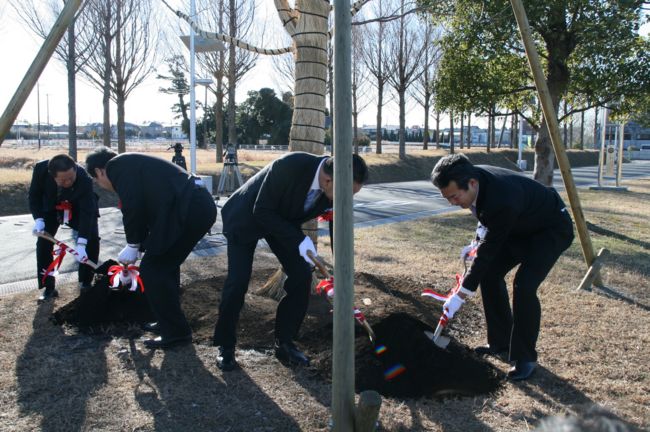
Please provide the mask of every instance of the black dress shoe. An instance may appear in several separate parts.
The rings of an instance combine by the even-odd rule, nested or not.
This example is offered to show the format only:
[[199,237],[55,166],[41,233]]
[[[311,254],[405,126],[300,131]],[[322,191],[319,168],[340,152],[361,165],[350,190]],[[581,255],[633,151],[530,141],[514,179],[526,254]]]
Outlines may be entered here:
[[536,367],[536,362],[532,361],[516,361],[515,365],[508,373],[508,379],[515,381],[519,381],[528,379],[533,373]]
[[52,289],[46,288],[41,294],[38,299],[39,302],[43,302],[48,300],[54,298],[58,297],[58,292],[56,289]]
[[191,343],[192,339],[191,334],[186,336],[178,337],[166,337],[164,338],[160,336],[152,339],[148,339],[143,342],[146,347],[152,349],[157,349],[159,348],[164,349],[184,345]]
[[474,349],[474,352],[479,355],[488,355],[501,358],[506,359],[508,355],[508,347],[494,347],[488,344],[489,345],[479,346]]
[[294,365],[305,366],[309,366],[310,362],[309,358],[296,348],[296,346],[291,342],[276,342],[275,347],[275,355],[281,362],[285,362]]
[[235,348],[229,348],[219,347],[219,354],[217,358],[217,367],[223,371],[231,371],[237,368],[238,364],[235,358]]
[[149,322],[144,324],[143,325],[142,327],[144,331],[145,331],[154,333],[159,334],[160,330],[160,326],[158,322]]

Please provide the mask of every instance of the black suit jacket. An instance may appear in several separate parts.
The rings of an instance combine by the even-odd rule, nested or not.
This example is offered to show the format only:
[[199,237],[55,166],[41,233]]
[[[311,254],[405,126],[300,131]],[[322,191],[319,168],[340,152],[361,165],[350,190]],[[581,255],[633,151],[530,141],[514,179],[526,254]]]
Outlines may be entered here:
[[127,243],[142,244],[141,248],[152,254],[161,254],[166,252],[184,230],[184,224],[191,223],[190,203],[194,189],[202,187],[195,184],[195,179],[177,165],[156,157],[134,153],[123,153],[110,160],[106,166],[106,173],[119,197]]
[[272,162],[250,179],[229,198],[222,210],[223,230],[229,241],[238,242],[251,242],[266,236],[277,238],[289,245],[297,247],[305,236],[301,229],[301,224],[321,214],[327,209],[332,207],[332,203],[323,193],[310,211],[304,212],[305,200],[319,165],[328,156],[318,156],[301,152],[292,152]]
[[479,189],[476,205],[478,219],[488,230],[486,235],[479,244],[476,257],[463,282],[465,288],[474,291],[496,255],[510,238],[525,238],[547,229],[571,229],[571,221],[564,203],[555,190],[514,171],[490,166],[477,166]]
[[48,160],[38,161],[34,168],[28,195],[29,207],[34,219],[41,218],[56,218],[56,205],[67,200],[72,204],[72,216],[68,225],[77,231],[80,237],[90,239],[98,235],[97,220],[99,216],[97,197],[94,192],[92,180],[83,167],[76,165],[76,180],[70,188],[59,188],[48,171]]

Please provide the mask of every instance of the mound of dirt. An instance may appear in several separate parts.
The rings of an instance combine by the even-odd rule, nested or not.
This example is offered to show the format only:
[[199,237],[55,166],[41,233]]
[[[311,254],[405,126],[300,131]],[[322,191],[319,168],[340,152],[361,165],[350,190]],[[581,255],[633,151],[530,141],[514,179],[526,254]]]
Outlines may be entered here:
[[449,395],[470,396],[491,393],[498,389],[503,377],[488,363],[474,354],[471,350],[453,340],[446,349],[439,348],[425,335],[425,331],[433,333],[433,328],[405,313],[396,313],[388,316],[372,327],[378,339],[374,347],[369,343],[357,344],[356,359],[355,359],[357,391],[375,390],[384,395],[401,398],[416,398],[424,396],[445,396]]
[[120,327],[154,321],[153,317],[144,294],[139,291],[131,291],[122,288],[115,290],[109,287],[109,278],[106,274],[108,268],[116,263],[112,261],[107,261],[98,268],[92,287],[82,291],[77,298],[57,310],[53,314],[53,320],[57,325],[68,324],[87,332],[95,332],[100,331],[107,326],[115,326]]
[[[357,391],[372,389],[386,396],[398,398],[415,398],[431,396],[471,396],[493,392],[499,388],[502,378],[490,364],[478,357],[468,348],[453,341],[445,350],[438,348],[423,332],[434,330],[419,318],[423,316],[420,306],[397,300],[401,291],[404,299],[409,300],[415,285],[414,281],[400,280],[358,273],[355,283],[356,294],[373,297],[373,307],[365,312],[378,339],[374,346],[360,325],[355,326],[355,362]],[[126,291],[111,291],[108,287],[107,278],[99,276],[92,290],[54,312],[55,321],[75,326],[84,331],[97,329],[114,336],[124,336],[119,323],[140,323],[152,320],[143,295]],[[273,349],[273,333],[277,302],[255,293],[273,273],[274,269],[254,271],[239,322],[238,335],[238,348],[269,352]],[[327,299],[313,295],[297,343],[312,360],[310,369],[315,379],[330,381],[332,361],[332,316]],[[218,299],[226,276],[220,275],[209,279],[193,282],[183,288],[182,307],[192,328],[195,343],[212,345],[212,332],[217,319]]]

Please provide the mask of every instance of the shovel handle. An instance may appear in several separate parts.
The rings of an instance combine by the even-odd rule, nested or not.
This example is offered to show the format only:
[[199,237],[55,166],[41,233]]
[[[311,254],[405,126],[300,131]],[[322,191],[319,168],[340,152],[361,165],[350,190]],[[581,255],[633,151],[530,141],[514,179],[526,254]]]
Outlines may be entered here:
[[[306,251],[308,256],[314,263],[320,272],[325,278],[330,279],[331,275],[327,269],[318,256],[317,256],[310,251]],[[376,340],[375,334],[369,323],[365,320],[357,320],[367,332],[369,336],[370,341],[374,344]]]
[[[52,235],[44,231],[42,232],[36,233],[36,236],[44,239],[56,245],[60,245],[65,246],[67,250],[71,251],[72,255],[77,255],[77,251],[69,246],[53,237]],[[84,263],[94,269],[98,269],[98,264],[90,260],[88,260]]]
[[327,269],[318,256],[315,255],[312,251],[308,250],[307,253],[308,257],[313,261],[315,265],[323,276],[327,279],[331,279],[331,275]]

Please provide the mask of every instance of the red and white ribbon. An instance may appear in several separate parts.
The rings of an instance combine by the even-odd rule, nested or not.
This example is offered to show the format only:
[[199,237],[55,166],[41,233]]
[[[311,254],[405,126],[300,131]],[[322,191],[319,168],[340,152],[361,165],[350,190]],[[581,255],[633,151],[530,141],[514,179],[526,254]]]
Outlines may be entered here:
[[[334,294],[334,278],[330,277],[329,279],[324,279],[319,282],[316,287],[316,293],[320,295],[321,294],[325,294],[330,301],[333,300]],[[365,315],[356,307],[354,307],[354,317],[362,326],[366,321]]]
[[421,296],[427,296],[443,302],[447,301],[453,294],[459,290],[462,285],[463,280],[464,276],[457,273],[455,276],[456,280],[456,284],[454,288],[450,290],[447,294],[443,294],[428,288],[424,289],[421,294]]
[[139,288],[142,293],[144,293],[144,286],[139,271],[139,267],[134,265],[112,265],[108,270],[109,281],[111,289],[117,289],[120,285],[126,288],[128,286],[129,291],[135,291]]
[[366,321],[365,315],[361,312],[358,308],[354,307],[354,317],[359,323],[363,325]]
[[69,249],[67,245],[61,243],[58,249],[53,250],[52,254],[54,258],[48,268],[43,270],[42,284],[45,284],[46,278],[49,276],[55,277],[59,274],[58,271],[61,265],[62,261],[66,254],[67,250],[73,251],[76,255],[76,251]]
[[333,220],[333,210],[331,209],[329,209],[319,216],[317,220],[319,221],[317,222],[328,222]]
[[68,224],[72,218],[72,203],[66,200],[57,204],[55,207],[56,210],[63,211],[63,224]]
[[321,294],[325,294],[330,299],[332,299],[334,295],[334,278],[330,277],[329,279],[324,279],[319,282],[316,287],[316,293],[320,295]]

